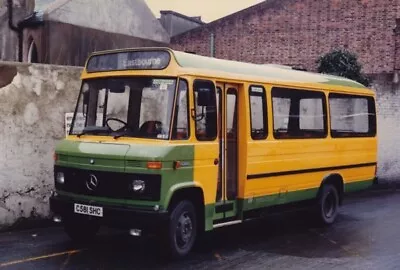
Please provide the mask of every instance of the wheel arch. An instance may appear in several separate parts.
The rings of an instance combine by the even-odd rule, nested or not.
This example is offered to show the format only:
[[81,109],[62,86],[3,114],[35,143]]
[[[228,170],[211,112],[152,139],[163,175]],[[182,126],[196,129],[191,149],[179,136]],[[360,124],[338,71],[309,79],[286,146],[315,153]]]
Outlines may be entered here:
[[169,197],[166,201],[166,206],[169,213],[173,207],[178,203],[183,200],[188,200],[192,202],[195,208],[199,227],[198,225],[200,231],[204,231],[205,227],[205,201],[203,189],[200,185],[196,185],[193,181],[191,184],[183,185],[178,186],[172,189],[169,193]]
[[321,183],[317,194],[317,199],[321,195],[322,187],[327,184],[331,184],[334,185],[338,192],[339,198],[339,202],[340,206],[343,202],[344,192],[344,181],[342,175],[341,175],[338,173],[333,173],[324,177]]

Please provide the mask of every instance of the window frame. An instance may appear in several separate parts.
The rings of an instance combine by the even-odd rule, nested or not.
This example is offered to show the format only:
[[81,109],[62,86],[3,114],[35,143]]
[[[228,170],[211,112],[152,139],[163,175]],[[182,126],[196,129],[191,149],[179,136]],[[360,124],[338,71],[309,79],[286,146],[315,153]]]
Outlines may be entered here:
[[[272,86],[271,89],[271,97],[270,95],[272,110],[272,130],[273,136],[275,140],[286,140],[290,139],[294,140],[315,139],[323,139],[327,138],[329,133],[328,120],[328,110],[327,97],[324,91],[321,90],[300,88],[293,88],[281,86]],[[304,136],[289,136],[285,137],[277,136],[275,129],[275,117],[274,104],[273,97],[282,98],[287,98],[279,96],[274,96],[274,91],[279,91],[285,93],[291,93],[295,92],[300,93],[305,93],[310,96],[316,95],[314,96],[320,95],[322,100],[323,124],[323,130],[324,134],[319,136],[318,135],[306,137]],[[290,117],[290,107],[289,112],[288,117]],[[300,100],[303,98],[308,98],[303,96]],[[300,123],[299,125],[299,131],[300,129]],[[319,96],[317,99],[320,100]],[[300,101],[299,104],[300,106]],[[300,114],[299,117],[300,119]],[[289,126],[288,129],[289,131]]]
[[234,107],[233,109],[235,110],[232,115],[233,119],[232,120],[232,128],[235,127],[236,129],[236,135],[238,135],[239,129],[239,123],[238,119],[239,115],[238,110],[239,112],[239,94],[238,89],[233,87],[230,87],[226,89],[226,93],[225,97],[226,99],[225,106],[225,110],[226,122],[224,127],[225,129],[226,134],[228,134],[228,123],[227,119],[228,105],[228,97],[229,95],[234,96],[235,100]]
[[[327,103],[329,112],[329,118],[330,122],[329,129],[331,138],[335,139],[348,138],[372,138],[376,137],[377,133],[377,121],[376,102],[373,96],[365,95],[361,95],[346,93],[342,93],[330,92],[328,95],[328,99]],[[359,132],[352,132],[350,136],[346,136],[346,134],[335,133],[336,135],[333,134],[332,129],[332,120],[331,116],[332,116],[331,112],[332,112],[330,104],[330,100],[331,96],[344,97],[350,99],[352,98],[357,99],[367,99],[367,104],[368,114],[373,113],[373,115],[368,115],[368,122],[369,132],[365,133]],[[350,132],[345,132],[348,134]],[[372,109],[372,112],[369,110]]]
[[[194,119],[194,131],[197,142],[210,142],[215,141],[218,137],[219,132],[218,129],[218,114],[217,110],[218,108],[217,103],[217,99],[216,95],[217,93],[216,88],[217,88],[215,83],[211,80],[205,79],[194,79],[192,84],[193,90],[192,92],[193,96],[193,108],[194,114],[193,112],[194,117],[192,116]],[[214,103],[216,112],[215,119],[215,132],[213,137],[208,137],[205,139],[201,138],[200,139],[198,135],[197,128],[198,124],[196,120],[197,104],[196,95],[196,91],[195,89],[196,83],[208,83],[212,84],[213,88],[214,96]]]
[[[185,141],[189,140],[191,136],[191,132],[190,123],[191,122],[190,117],[190,92],[189,83],[187,79],[178,77],[177,82],[177,90],[175,96],[174,116],[172,120],[171,139],[171,140],[176,141]],[[185,138],[179,139],[175,138],[176,136],[176,131],[174,130],[177,123],[178,118],[179,106],[177,111],[178,99],[180,96],[180,84],[182,80],[186,84],[187,88],[186,101],[186,107],[187,113],[186,111],[187,119],[187,137]]]
[[[265,87],[262,85],[250,84],[248,90],[249,101],[250,121],[250,133],[252,140],[258,141],[267,139],[269,137],[268,120],[268,112],[267,97],[267,93]],[[264,128],[264,133],[262,137],[259,137],[255,138],[252,131],[253,127],[252,109],[251,98],[252,96],[259,97],[263,98],[262,99],[263,120]],[[255,87],[262,88],[263,92],[258,95],[252,95],[252,87]]]

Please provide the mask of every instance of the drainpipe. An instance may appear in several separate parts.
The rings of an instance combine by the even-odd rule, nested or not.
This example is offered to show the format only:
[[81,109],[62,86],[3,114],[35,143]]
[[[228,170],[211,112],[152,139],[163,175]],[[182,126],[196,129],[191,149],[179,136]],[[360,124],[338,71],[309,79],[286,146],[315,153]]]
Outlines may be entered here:
[[17,33],[18,37],[18,61],[21,62],[22,62],[23,54],[22,55],[23,39],[23,28],[19,27],[20,26],[16,27],[13,23],[13,5],[12,0],[8,0],[8,19],[9,28],[13,31]]
[[400,58],[400,19],[396,19],[396,25],[394,29],[393,28],[395,42],[394,51],[394,71],[393,82],[394,84],[398,84],[400,80],[399,78],[400,66],[399,62]]
[[213,57],[215,56],[215,37],[214,33],[211,33],[210,38],[210,56]]

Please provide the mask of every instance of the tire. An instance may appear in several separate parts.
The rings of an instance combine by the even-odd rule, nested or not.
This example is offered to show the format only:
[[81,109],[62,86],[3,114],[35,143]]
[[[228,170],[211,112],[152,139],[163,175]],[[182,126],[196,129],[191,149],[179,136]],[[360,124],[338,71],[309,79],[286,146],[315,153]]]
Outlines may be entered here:
[[330,225],[334,223],[339,211],[339,197],[338,192],[335,186],[331,184],[326,184],[322,186],[320,195],[318,199],[317,208],[317,213],[318,221],[323,225]]
[[72,241],[79,244],[87,244],[93,241],[95,238],[100,228],[100,226],[95,222],[90,220],[86,220],[76,219],[78,220],[71,219],[67,219],[64,223],[64,229],[65,233],[69,236]]
[[197,218],[195,208],[192,202],[185,200],[175,205],[171,213],[167,230],[163,236],[162,235],[165,245],[163,246],[168,248],[167,253],[168,258],[175,259],[179,259],[185,257],[192,249],[196,240],[198,227],[197,224]]

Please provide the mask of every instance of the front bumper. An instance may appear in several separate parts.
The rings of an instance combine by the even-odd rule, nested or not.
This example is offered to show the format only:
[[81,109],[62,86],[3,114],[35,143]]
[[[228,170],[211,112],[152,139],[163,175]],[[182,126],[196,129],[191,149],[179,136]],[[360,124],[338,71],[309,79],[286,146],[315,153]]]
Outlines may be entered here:
[[[143,210],[143,209],[125,206],[113,206],[105,205],[94,202],[83,201],[59,195],[50,197],[50,210],[54,216],[58,215],[65,219],[75,220],[78,222],[83,219],[89,219],[97,222],[102,225],[117,228],[125,228],[129,229],[131,228],[140,229],[144,231],[156,231],[168,224],[168,212],[151,210]],[[76,203],[94,206],[99,206],[103,208],[103,217],[90,216],[74,213],[74,204]]]

